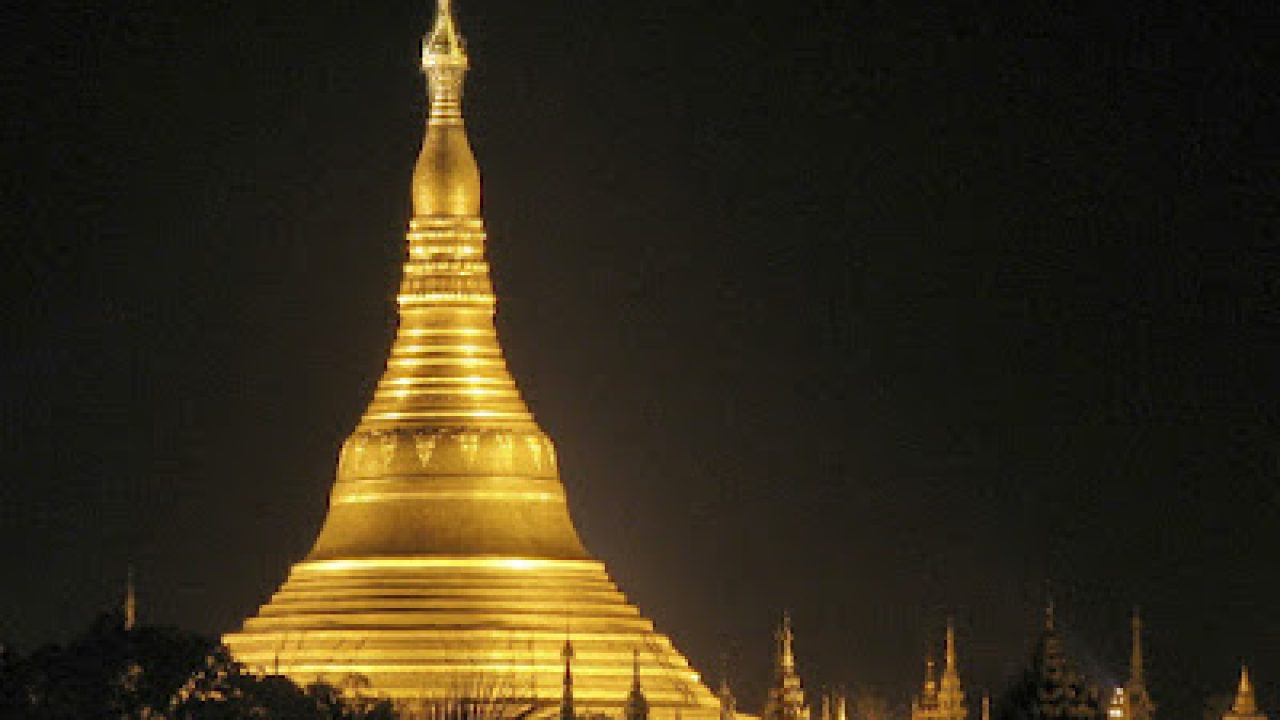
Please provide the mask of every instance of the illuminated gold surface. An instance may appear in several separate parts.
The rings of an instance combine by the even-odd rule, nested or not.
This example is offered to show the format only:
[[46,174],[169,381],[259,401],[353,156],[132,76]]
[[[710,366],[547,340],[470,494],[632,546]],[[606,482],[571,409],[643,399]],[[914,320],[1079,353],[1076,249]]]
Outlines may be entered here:
[[633,653],[654,717],[718,717],[718,703],[686,661],[614,585],[603,566],[585,551],[569,516],[553,443],[534,422],[506,366],[494,327],[495,300],[485,257],[485,230],[480,214],[480,178],[461,119],[462,82],[469,62],[446,0],[424,45],[423,66],[430,87],[431,111],[412,186],[414,210],[398,303],[400,322],[387,365],[364,417],[341,449],[328,515],[313,549],[266,605],[242,629],[223,638],[238,659],[255,669],[286,674],[302,682],[321,679],[340,684],[358,674],[377,692],[399,699],[438,697],[460,688],[498,683],[514,696],[534,699],[554,715],[561,690],[561,649],[569,632],[575,649],[575,702],[580,712],[619,712],[633,684]]
[[1242,666],[1236,694],[1231,707],[1223,716],[1223,720],[1267,720],[1267,716],[1259,710],[1254,689],[1247,666]]

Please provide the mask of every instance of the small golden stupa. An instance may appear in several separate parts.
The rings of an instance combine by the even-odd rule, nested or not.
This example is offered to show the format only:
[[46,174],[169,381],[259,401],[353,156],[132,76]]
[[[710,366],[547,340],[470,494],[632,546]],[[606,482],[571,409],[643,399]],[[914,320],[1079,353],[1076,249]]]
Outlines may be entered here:
[[430,91],[430,112],[412,183],[414,217],[409,221],[407,254],[398,298],[399,326],[386,368],[363,419],[341,449],[327,517],[310,555],[293,567],[283,585],[242,629],[223,638],[236,658],[254,670],[284,674],[300,682],[358,683],[374,693],[405,701],[446,697],[460,692],[499,692],[555,715],[562,691],[562,648],[572,640],[574,702],[581,713],[619,715],[638,677],[654,718],[718,718],[719,703],[682,656],[620,592],[601,563],[585,551],[569,515],[552,442],[536,424],[507,369],[494,326],[495,300],[486,259],[479,172],[465,131],[461,103],[468,58],[448,0],[439,0],[434,26],[424,42],[422,60]]

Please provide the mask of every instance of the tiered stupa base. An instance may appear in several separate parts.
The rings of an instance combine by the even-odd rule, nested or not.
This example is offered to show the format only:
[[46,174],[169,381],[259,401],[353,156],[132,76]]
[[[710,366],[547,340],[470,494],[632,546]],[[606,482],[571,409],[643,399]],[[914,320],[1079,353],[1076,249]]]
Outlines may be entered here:
[[341,687],[364,687],[366,692],[412,705],[458,699],[450,695],[493,696],[515,708],[537,707],[536,717],[559,713],[564,667],[562,652],[566,637],[574,644],[573,693],[578,714],[618,717],[632,682],[633,651],[638,651],[642,684],[655,718],[707,719],[718,716],[718,703],[683,657],[621,593],[599,561],[502,558],[405,557],[308,561],[294,566],[286,583],[242,630],[224,637],[236,658],[254,670],[286,675],[298,682],[322,681]]

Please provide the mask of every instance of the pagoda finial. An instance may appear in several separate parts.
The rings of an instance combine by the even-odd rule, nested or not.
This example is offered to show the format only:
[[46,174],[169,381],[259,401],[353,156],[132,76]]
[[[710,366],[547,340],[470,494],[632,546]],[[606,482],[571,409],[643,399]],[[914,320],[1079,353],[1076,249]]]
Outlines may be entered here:
[[127,572],[127,580],[125,597],[124,602],[124,629],[126,632],[135,630],[137,619],[137,601],[135,587],[133,565],[129,564]]
[[433,27],[424,39],[422,50],[422,68],[428,82],[430,105],[427,133],[413,177],[413,200],[415,217],[479,217],[481,194],[479,172],[465,133],[462,112],[463,83],[469,64],[464,41],[458,30],[450,0],[437,0],[437,11]]
[[458,30],[456,21],[453,14],[451,0],[437,0],[437,11],[432,30],[424,40],[422,61],[424,70],[429,72],[429,68],[449,65],[466,69],[468,62],[465,50],[465,43]]
[[1055,628],[1055,605],[1052,596],[1047,599],[1046,612],[1045,629],[1049,632],[1054,632]]

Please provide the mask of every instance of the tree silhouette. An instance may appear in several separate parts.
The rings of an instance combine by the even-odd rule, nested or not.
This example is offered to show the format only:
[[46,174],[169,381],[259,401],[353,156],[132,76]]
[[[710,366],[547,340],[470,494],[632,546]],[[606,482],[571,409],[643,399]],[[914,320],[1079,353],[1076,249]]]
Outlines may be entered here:
[[284,676],[249,674],[224,648],[210,639],[171,628],[147,626],[126,630],[119,612],[101,615],[87,630],[65,646],[44,646],[25,658],[7,651],[0,654],[0,716],[38,720],[213,720],[251,718],[290,720],[391,720],[396,717],[390,703],[319,683],[302,689]]

